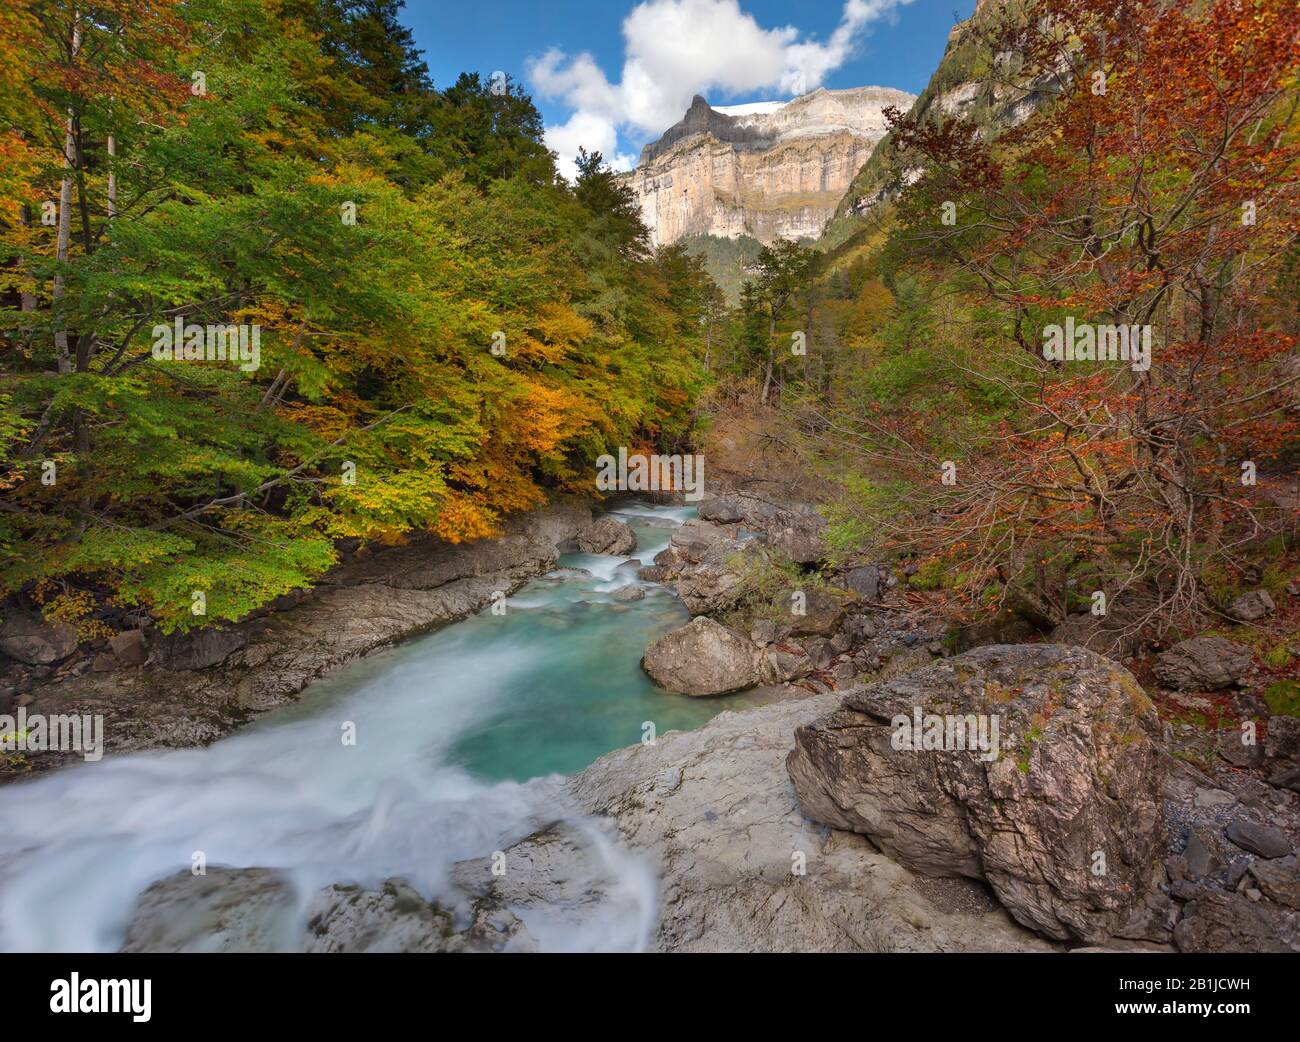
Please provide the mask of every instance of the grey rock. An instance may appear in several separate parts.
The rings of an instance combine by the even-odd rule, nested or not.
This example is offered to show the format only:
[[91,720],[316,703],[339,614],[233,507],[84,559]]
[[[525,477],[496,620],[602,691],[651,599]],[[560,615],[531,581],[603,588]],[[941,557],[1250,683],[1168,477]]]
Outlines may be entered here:
[[645,588],[632,585],[628,585],[618,589],[614,594],[614,599],[621,602],[630,602],[643,600],[646,595]]
[[1234,727],[1219,731],[1216,744],[1219,755],[1225,760],[1235,766],[1244,768],[1257,766],[1264,761],[1264,748],[1255,742],[1247,742],[1247,733]]
[[[660,880],[652,947],[661,951],[705,952],[940,951],[1045,951],[1051,946],[1010,921],[1001,908],[953,909],[930,900],[917,887],[914,874],[874,849],[862,836],[821,829],[801,814],[782,765],[794,730],[831,710],[842,696],[835,694],[785,701],[741,712],[724,712],[700,729],[661,735],[653,746],[636,745],[607,754],[566,785],[581,811],[606,817],[628,852],[645,860]],[[594,869],[553,859],[526,873],[507,849],[506,900],[517,894],[546,907],[565,906],[565,892],[576,891]],[[668,796],[658,795],[659,780],[667,769],[680,771],[681,782]],[[806,873],[792,871],[802,853]]]
[[759,680],[766,685],[786,683],[806,677],[812,672],[813,666],[810,658],[802,648],[792,645],[773,645],[764,649],[759,657],[758,666]]
[[[812,636],[829,637],[834,635],[844,618],[844,610],[839,601],[829,594],[815,589],[804,591],[788,590],[779,595],[774,603],[774,607],[781,615],[793,636]],[[796,613],[796,609],[803,608],[801,615]],[[802,594],[802,600],[795,595]]]
[[1236,797],[1231,793],[1224,790],[1203,788],[1198,787],[1195,791],[1194,798],[1194,805],[1199,808],[1209,808],[1230,805],[1236,803]]
[[1300,762],[1300,718],[1281,715],[1274,715],[1269,717],[1267,724],[1267,735],[1265,745],[1266,757],[1271,760],[1283,760]]
[[1293,949],[1280,934],[1278,921],[1269,915],[1265,908],[1237,894],[1229,894],[1209,887],[1185,883],[1175,883],[1174,896],[1188,902],[1184,905],[1182,917],[1173,930],[1173,941],[1181,952],[1222,952],[1231,953],[1264,952],[1282,953]]
[[771,643],[776,639],[777,631],[776,623],[769,619],[758,619],[751,625],[750,637],[755,646],[762,647]]
[[159,652],[160,665],[169,670],[178,671],[206,669],[221,663],[247,643],[248,639],[244,632],[237,630],[204,629],[188,635],[168,637],[161,642]]
[[1274,612],[1276,606],[1267,590],[1260,589],[1247,592],[1233,600],[1226,610],[1226,614],[1239,621],[1245,622],[1256,621]]
[[835,658],[835,652],[829,641],[822,638],[813,638],[804,642],[803,646],[814,670],[824,670],[831,666]]
[[1241,848],[1264,858],[1279,858],[1291,852],[1291,843],[1286,833],[1276,827],[1259,824],[1249,819],[1239,818],[1230,823],[1225,831],[1228,839]]
[[[1123,932],[1154,885],[1162,844],[1159,810],[1166,764],[1153,740],[1159,727],[1154,708],[1130,673],[1086,649],[1046,645],[984,647],[848,694],[834,713],[798,730],[787,766],[802,808],[814,820],[867,835],[884,852],[929,875],[983,878],[1016,920],[1053,938],[1095,941]],[[987,760],[982,752],[894,749],[892,721],[899,714],[910,721],[917,706],[924,713],[999,718],[1001,755]],[[1109,871],[1102,877],[1092,874],[1093,854],[1104,850]]]
[[298,947],[295,892],[289,882],[277,872],[263,868],[242,869],[209,866],[205,875],[195,876],[185,870],[151,884],[137,899],[121,952],[290,952]]
[[1219,866],[1219,861],[1214,852],[1214,845],[1208,839],[1203,829],[1193,829],[1189,837],[1184,853],[1188,874],[1195,879],[1211,875]]
[[197,877],[183,871],[151,884],[138,898],[120,951],[133,953],[222,952],[260,953],[275,952],[410,952],[527,951],[535,947],[517,917],[489,901],[475,901],[467,929],[456,931],[452,913],[436,902],[425,901],[406,881],[391,878],[372,891],[350,884],[336,884],[314,894],[303,914],[291,883],[274,870],[261,868],[239,869],[216,867]]
[[643,668],[655,682],[669,691],[691,695],[717,695],[751,686],[758,680],[754,646],[743,636],[706,617],[697,617],[688,624],[670,632],[649,646],[642,661]]
[[1164,686],[1180,690],[1213,690],[1227,687],[1239,681],[1250,668],[1253,658],[1251,650],[1244,645],[1221,637],[1198,636],[1183,641],[1157,656],[1154,668],[1155,677]]
[[742,521],[744,516],[740,507],[735,502],[710,497],[701,501],[698,512],[700,518],[718,524],[733,524]]
[[594,521],[577,535],[577,545],[584,553],[625,556],[636,549],[636,535],[629,525],[613,517],[605,516]]
[[143,630],[136,629],[116,633],[110,640],[110,645],[116,658],[122,665],[127,667],[143,665],[149,656],[148,648]]
[[354,885],[336,885],[323,890],[308,909],[307,938],[304,950],[310,953],[404,953],[532,951],[535,946],[520,920],[511,912],[489,901],[476,903],[469,928],[456,932],[452,914],[438,903],[427,901],[404,880],[388,879],[376,890],[366,890]]
[[1277,787],[1300,793],[1300,767],[1293,767],[1274,774],[1269,779],[1269,783]]
[[1295,854],[1280,858],[1253,862],[1249,869],[1263,894],[1273,901],[1292,909],[1300,910],[1300,865]]
[[847,588],[853,590],[863,601],[872,602],[879,600],[880,570],[876,565],[864,565],[853,569],[844,574],[840,583]]
[[20,610],[6,609],[6,618],[0,626],[0,651],[19,662],[29,665],[40,666],[52,665],[66,659],[77,647],[77,632],[75,627],[66,623],[49,623],[39,617]]
[[769,544],[790,560],[801,565],[815,564],[823,560],[826,553],[824,538],[825,522],[816,515],[802,515],[786,514],[766,532]]

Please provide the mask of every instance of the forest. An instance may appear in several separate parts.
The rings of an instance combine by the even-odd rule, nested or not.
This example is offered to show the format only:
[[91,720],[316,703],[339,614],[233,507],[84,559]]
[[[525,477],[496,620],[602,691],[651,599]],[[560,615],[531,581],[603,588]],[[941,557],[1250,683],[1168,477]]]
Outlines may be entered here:
[[[329,571],[342,545],[397,542],[421,530],[454,542],[496,533],[503,518],[563,491],[592,492],[595,459],[622,446],[682,451],[739,413],[759,416],[826,486],[837,547],[905,559],[955,613],[1009,612],[1050,628],[1100,590],[1137,631],[1156,635],[1205,622],[1246,580],[1280,588],[1295,539],[1297,392],[1297,33],[1293,11],[1281,0],[1223,0],[1199,6],[1049,0],[1050,18],[987,21],[961,47],[997,86],[975,120],[893,113],[891,132],[864,170],[881,200],[821,243],[775,242],[747,264],[735,308],[681,243],[653,250],[627,190],[599,153],[582,155],[576,180],[559,177],[533,102],[515,81],[467,72],[449,87],[433,86],[395,3],[345,0],[53,3],[19,0],[4,10],[0,430],[5,448],[0,505],[3,590],[93,638],[143,616],[169,631],[237,619]],[[1043,351],[1045,330],[1129,328],[1149,346],[1149,367]]]

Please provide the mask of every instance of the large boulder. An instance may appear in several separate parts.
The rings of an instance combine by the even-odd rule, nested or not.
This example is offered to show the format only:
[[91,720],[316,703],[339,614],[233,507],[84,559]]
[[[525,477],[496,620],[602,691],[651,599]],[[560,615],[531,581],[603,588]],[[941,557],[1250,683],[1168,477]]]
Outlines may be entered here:
[[0,629],[0,651],[19,662],[35,666],[48,666],[61,661],[71,655],[77,645],[77,632],[75,627],[66,623],[48,623],[39,617],[20,610],[9,610]]
[[1155,677],[1164,686],[1180,690],[1212,690],[1231,686],[1244,677],[1251,665],[1253,656],[1249,647],[1225,638],[1210,636],[1198,636],[1180,642],[1157,656],[1154,668]]
[[637,548],[635,534],[629,525],[615,518],[607,516],[597,519],[579,533],[577,539],[578,548],[586,553],[625,556]]
[[1143,936],[1145,907],[1162,847],[1158,811],[1166,763],[1152,741],[1159,728],[1153,706],[1132,676],[1117,664],[1083,648],[1042,645],[985,647],[847,694],[838,710],[800,729],[786,765],[805,813],[818,822],[867,835],[882,850],[927,875],[984,879],[1016,920],[1052,938],[1100,941],[1115,935]]
[[643,668],[657,684],[672,692],[691,695],[718,695],[751,686],[757,682],[754,647],[747,638],[705,617],[697,617],[688,624],[670,632],[649,646],[642,661]]
[[[647,868],[649,947],[659,951],[700,952],[739,951],[761,952],[1048,951],[1051,945],[1014,923],[978,883],[952,879],[934,887],[873,847],[864,836],[826,830],[802,816],[783,766],[794,730],[833,709],[840,695],[821,695],[719,715],[699,729],[661,734],[653,744],[638,743],[606,755],[565,784],[582,811],[601,817],[614,829],[622,849]],[[529,903],[551,914],[577,902],[626,902],[638,888],[600,883],[612,862],[607,849],[595,846],[583,861],[567,862],[561,855],[517,857],[514,848],[505,850],[507,871],[498,881],[511,889],[501,898],[527,920]]]

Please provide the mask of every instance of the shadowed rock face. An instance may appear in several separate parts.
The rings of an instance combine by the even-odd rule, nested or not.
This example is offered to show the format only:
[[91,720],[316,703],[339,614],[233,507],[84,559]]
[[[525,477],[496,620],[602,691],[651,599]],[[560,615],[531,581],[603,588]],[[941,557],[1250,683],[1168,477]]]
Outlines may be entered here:
[[[1153,741],[1157,725],[1153,708],[1134,678],[1118,664],[1081,648],[1047,645],[990,646],[848,694],[835,711],[798,730],[787,767],[803,811],[818,822],[864,834],[884,852],[928,875],[984,879],[1016,920],[1050,937],[1100,942],[1111,936],[1165,936],[1145,908],[1163,844],[1159,824],[1160,793],[1166,766]],[[956,730],[942,748],[931,747],[928,728],[922,749],[901,748],[899,718],[914,722],[918,709],[923,719],[981,718],[998,722],[996,753],[953,747]]]
[[697,95],[682,120],[644,148],[638,166],[626,179],[640,205],[654,244],[666,244],[688,235],[709,235],[727,238],[751,236],[766,244],[780,238],[816,237],[888,126],[882,110],[889,105],[905,110],[915,99],[911,94],[887,88],[867,87],[834,91],[822,88],[767,111],[731,115],[713,108]]

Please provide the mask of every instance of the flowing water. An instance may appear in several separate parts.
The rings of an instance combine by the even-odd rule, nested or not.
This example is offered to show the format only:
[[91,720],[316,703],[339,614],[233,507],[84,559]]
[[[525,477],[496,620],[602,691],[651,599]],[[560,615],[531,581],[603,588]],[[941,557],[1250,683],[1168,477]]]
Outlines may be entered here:
[[[658,732],[696,727],[744,698],[696,699],[659,692],[638,665],[647,644],[689,618],[682,604],[664,587],[639,582],[629,558],[566,553],[557,572],[535,579],[506,601],[504,616],[490,610],[370,657],[307,689],[298,702],[207,748],[110,757],[11,786],[0,793],[0,951],[114,950],[121,944],[136,896],[152,881],[190,867],[200,851],[208,864],[283,869],[304,896],[331,882],[352,881],[371,887],[389,876],[404,876],[429,897],[440,893],[452,862],[497,851],[562,815],[560,775],[578,771],[608,750],[640,741],[647,723]],[[544,949],[611,950],[644,947],[654,927],[655,881],[647,867],[606,841],[598,843],[606,874],[618,880],[618,903],[584,924],[523,918]],[[637,559],[647,563],[693,510],[629,502],[614,512],[638,533]],[[621,602],[613,594],[629,584],[646,588],[644,600]]]

